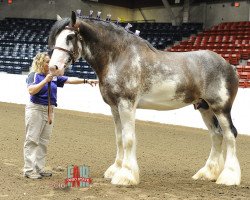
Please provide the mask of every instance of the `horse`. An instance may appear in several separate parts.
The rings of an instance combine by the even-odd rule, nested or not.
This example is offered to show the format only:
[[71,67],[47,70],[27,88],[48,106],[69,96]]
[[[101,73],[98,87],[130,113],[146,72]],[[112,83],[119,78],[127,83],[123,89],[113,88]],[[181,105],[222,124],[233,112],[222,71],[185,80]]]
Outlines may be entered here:
[[[49,37],[49,46],[53,51],[49,65],[50,73],[56,76],[64,74],[64,70],[72,63],[81,57],[85,59],[95,71],[99,80],[99,87],[103,100],[110,106],[115,126],[116,144],[117,151],[115,161],[104,173],[104,177],[110,179],[112,184],[119,185],[139,185],[139,170],[136,153],[135,116],[136,109],[172,110],[193,104],[200,113],[211,136],[211,151],[205,164],[192,178],[196,180],[207,180],[214,181],[218,184],[231,185],[239,185],[241,180],[241,169],[236,153],[236,141],[237,131],[233,124],[230,113],[238,88],[238,78],[235,68],[219,55],[209,50],[204,50],[188,52],[168,52],[157,50],[148,42],[137,35],[109,20],[104,20],[92,17],[78,16],[72,11],[71,17],[57,20],[51,29]],[[226,156],[224,159],[222,146],[223,138],[226,146]]]

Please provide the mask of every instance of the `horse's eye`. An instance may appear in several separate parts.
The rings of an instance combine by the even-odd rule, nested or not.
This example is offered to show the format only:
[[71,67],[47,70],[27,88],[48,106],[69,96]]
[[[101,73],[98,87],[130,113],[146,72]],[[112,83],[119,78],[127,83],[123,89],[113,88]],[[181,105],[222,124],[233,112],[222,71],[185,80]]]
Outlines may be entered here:
[[67,41],[72,40],[74,40],[72,39],[76,36],[73,34],[71,34],[67,36]]
[[71,60],[71,57],[69,57],[67,63],[71,62],[72,58]]

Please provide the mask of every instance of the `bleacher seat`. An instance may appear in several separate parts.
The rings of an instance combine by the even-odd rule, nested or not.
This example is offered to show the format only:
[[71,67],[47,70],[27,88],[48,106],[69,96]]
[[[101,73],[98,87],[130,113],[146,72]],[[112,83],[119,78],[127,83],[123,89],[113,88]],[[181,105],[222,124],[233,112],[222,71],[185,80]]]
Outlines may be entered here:
[[[237,66],[237,70],[239,75],[239,87],[250,87],[250,22],[227,22],[211,28],[202,32],[197,34],[197,36],[191,36],[186,40],[182,41],[178,44],[169,48],[165,50],[174,52],[195,51],[193,50],[207,49],[215,52],[221,55],[226,60],[231,64]],[[242,59],[247,61],[247,66],[238,65]]]
[[[129,23],[134,26],[130,28],[131,31],[140,30],[140,36],[145,39],[152,44],[155,48],[163,50],[164,49],[170,45],[174,44],[177,41],[181,41],[184,37],[188,37],[192,34],[196,34],[198,32],[202,30],[203,25],[200,23],[183,23],[182,25],[178,26],[172,26],[172,24],[168,23],[159,23],[151,22],[141,23],[132,22],[134,23]],[[127,23],[122,23],[121,25],[125,27]]]
[[[229,62],[233,65],[238,65],[241,59],[248,60],[250,57],[250,27],[248,22],[235,22],[229,23],[223,23],[217,26],[215,26],[198,34],[197,36],[192,36],[188,39],[184,41],[181,41],[179,45],[174,46],[167,51],[189,51],[202,49],[206,49],[214,51],[222,56]],[[240,25],[244,24],[244,26]]]
[[244,88],[250,88],[250,81],[249,80],[245,80],[241,79],[240,81],[239,79],[239,87]]
[[[11,18],[5,18],[4,20],[0,20],[0,71],[9,73],[20,74],[23,72],[28,72],[32,62],[33,57],[39,52],[47,51],[47,43],[49,32],[52,26],[55,22],[55,20],[39,19],[12,18]],[[69,76],[82,76],[81,73],[78,73],[79,70],[84,71],[85,68],[81,67],[88,65],[87,72],[93,72],[92,68],[88,64],[87,62],[80,59],[80,61],[75,63],[73,69],[67,71],[65,74]],[[74,71],[75,68],[77,72]]]

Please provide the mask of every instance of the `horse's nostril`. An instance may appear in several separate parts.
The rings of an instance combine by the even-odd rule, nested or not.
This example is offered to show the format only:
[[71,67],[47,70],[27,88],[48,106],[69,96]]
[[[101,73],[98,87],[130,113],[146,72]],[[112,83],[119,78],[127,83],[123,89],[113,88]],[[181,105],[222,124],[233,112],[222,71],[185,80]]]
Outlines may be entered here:
[[56,70],[58,70],[58,66],[56,65],[54,65]]

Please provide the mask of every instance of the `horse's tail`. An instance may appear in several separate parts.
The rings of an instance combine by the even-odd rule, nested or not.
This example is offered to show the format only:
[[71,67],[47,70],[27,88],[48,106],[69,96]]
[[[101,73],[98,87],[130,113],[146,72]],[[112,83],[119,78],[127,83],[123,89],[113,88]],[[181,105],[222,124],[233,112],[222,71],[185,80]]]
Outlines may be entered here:
[[239,77],[237,71],[237,67],[228,63],[226,67],[230,69],[226,75],[227,85],[228,83],[227,87],[232,100],[233,102],[237,94],[239,85]]
[[231,67],[235,70],[233,71],[237,72],[237,67],[235,65],[231,65]]

